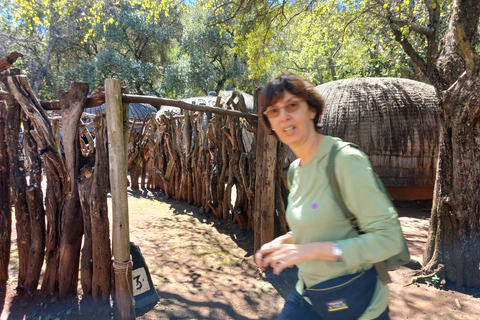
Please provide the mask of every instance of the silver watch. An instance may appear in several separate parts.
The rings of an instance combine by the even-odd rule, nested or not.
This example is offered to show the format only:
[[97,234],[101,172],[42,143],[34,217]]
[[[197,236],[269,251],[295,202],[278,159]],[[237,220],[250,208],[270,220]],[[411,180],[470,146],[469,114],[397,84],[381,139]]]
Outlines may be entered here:
[[338,243],[334,242],[332,246],[332,253],[335,257],[335,260],[338,262],[343,261],[343,252]]

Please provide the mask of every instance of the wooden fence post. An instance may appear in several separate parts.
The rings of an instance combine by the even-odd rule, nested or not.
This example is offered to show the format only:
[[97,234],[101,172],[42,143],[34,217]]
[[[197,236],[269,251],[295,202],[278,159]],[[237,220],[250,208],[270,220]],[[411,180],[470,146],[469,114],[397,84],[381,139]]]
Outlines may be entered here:
[[277,138],[273,135],[269,135],[261,124],[260,119],[261,115],[259,115],[259,123],[257,129],[256,162],[255,204],[254,217],[254,251],[258,250],[262,245],[274,239],[275,189],[275,175],[277,147]]
[[115,313],[116,319],[126,320],[135,319],[135,314],[131,272],[132,264],[130,257],[129,228],[127,188],[127,164],[126,141],[124,125],[128,120],[128,114],[124,109],[129,107],[122,104],[121,89],[121,82],[117,79],[105,79],[105,93],[109,154],[110,182],[112,198],[112,228],[113,252],[114,260],[113,262],[115,286],[115,298],[116,304]]
[[12,225],[10,189],[10,172],[9,159],[7,151],[7,145],[6,141],[5,130],[7,119],[7,107],[5,101],[0,101],[0,285],[5,285],[8,279],[8,270],[10,257],[11,237],[11,225]]
[[[86,97],[89,91],[89,87],[88,83],[82,82],[72,82],[68,91],[59,90],[59,99],[61,103],[62,115],[62,133],[64,145],[65,161],[67,172],[70,177],[69,184],[69,193],[66,198],[61,220],[61,233],[59,250],[60,254],[59,261],[59,297],[64,298],[70,295],[76,295],[77,292],[80,256],[83,232],[83,217],[78,189],[78,182],[77,178],[80,174],[80,170],[81,152],[79,140],[79,133],[77,126],[80,119],[86,103]],[[50,130],[50,135],[56,150],[58,152],[52,130]]]
[[[10,176],[11,198],[14,205],[17,235],[17,245],[19,265],[18,268],[18,287],[23,288],[25,283],[28,267],[28,261],[31,243],[30,235],[31,231],[27,201],[26,190],[27,189],[22,150],[19,141],[21,109],[17,99],[10,95],[7,104],[5,135],[10,166]],[[6,84],[7,90],[12,93],[17,83],[17,76],[10,76]]]
[[[12,105],[18,102],[24,112],[33,124],[35,130],[30,131],[37,145],[43,153],[44,165],[47,178],[47,187],[44,200],[47,219],[47,226],[45,260],[46,265],[41,291],[45,294],[54,294],[59,288],[59,272],[60,250],[59,248],[61,236],[60,231],[61,217],[61,213],[64,208],[66,199],[70,189],[70,179],[52,134],[51,125],[46,112],[38,101],[29,84],[26,76],[15,74],[7,78],[6,86],[12,95]],[[12,122],[12,120],[7,120],[7,124]],[[32,259],[27,259],[30,264]],[[28,173],[33,175],[32,170]],[[37,147],[34,152],[38,152]],[[7,137],[7,145],[9,140]],[[20,206],[15,205],[16,208]]]

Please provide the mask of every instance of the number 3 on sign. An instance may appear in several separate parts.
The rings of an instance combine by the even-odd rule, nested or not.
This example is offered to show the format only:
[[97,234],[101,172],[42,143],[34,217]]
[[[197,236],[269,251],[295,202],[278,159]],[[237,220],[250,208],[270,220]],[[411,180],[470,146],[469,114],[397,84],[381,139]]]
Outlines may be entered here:
[[150,286],[147,280],[147,278],[145,268],[139,268],[132,271],[132,273],[133,295],[136,296],[150,290]]

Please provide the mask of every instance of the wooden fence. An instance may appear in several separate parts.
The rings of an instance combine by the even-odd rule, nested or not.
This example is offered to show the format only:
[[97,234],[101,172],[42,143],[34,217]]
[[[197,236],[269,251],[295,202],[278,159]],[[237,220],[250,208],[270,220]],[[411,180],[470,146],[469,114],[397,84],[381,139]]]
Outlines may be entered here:
[[[108,172],[108,148],[106,115],[98,112],[94,119],[96,148],[89,133],[85,130],[89,147],[80,139],[79,130],[83,109],[100,105],[106,101],[103,88],[96,89],[89,97],[88,83],[73,83],[67,92],[61,91],[57,101],[39,101],[32,92],[27,78],[17,69],[7,70],[20,55],[15,53],[0,61],[0,79],[7,91],[0,91],[0,282],[5,284],[8,278],[12,216],[11,211],[12,203],[15,208],[19,262],[18,287],[28,292],[37,290],[44,259],[46,263],[41,289],[44,294],[57,294],[62,297],[77,293],[78,271],[80,267],[83,293],[101,303],[108,304],[112,288],[110,237],[106,198],[109,187]],[[286,231],[281,176],[284,160],[276,138],[266,135],[263,127],[257,125],[257,114],[247,113],[241,95],[237,93],[225,103],[218,102],[216,107],[199,106],[180,101],[126,94],[124,89],[121,98],[124,103],[135,102],[175,106],[184,110],[182,116],[166,114],[146,120],[139,119],[138,125],[130,127],[128,137],[128,165],[132,188],[151,188],[163,190],[167,196],[202,207],[205,214],[213,214],[216,218],[234,220],[242,229],[254,231],[256,248],[273,239],[275,235]],[[47,110],[61,110],[61,118],[49,118]],[[60,151],[59,140],[60,125],[62,129],[64,158]],[[42,189],[42,176],[46,176],[46,188]],[[252,139],[243,139],[250,134]]]

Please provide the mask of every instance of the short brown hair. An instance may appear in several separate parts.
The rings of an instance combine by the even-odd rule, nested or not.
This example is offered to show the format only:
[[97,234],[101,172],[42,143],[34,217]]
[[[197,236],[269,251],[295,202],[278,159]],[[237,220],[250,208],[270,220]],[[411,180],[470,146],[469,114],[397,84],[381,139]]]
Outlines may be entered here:
[[316,111],[316,113],[313,122],[316,132],[320,130],[318,124],[320,117],[323,112],[325,105],[323,97],[315,90],[313,84],[304,78],[289,72],[283,72],[282,75],[272,79],[265,85],[259,97],[259,115],[261,115],[261,121],[269,133],[269,134],[273,134],[268,118],[263,113],[268,106],[272,106],[283,97],[285,90],[296,96],[303,98],[307,102],[308,106]]

